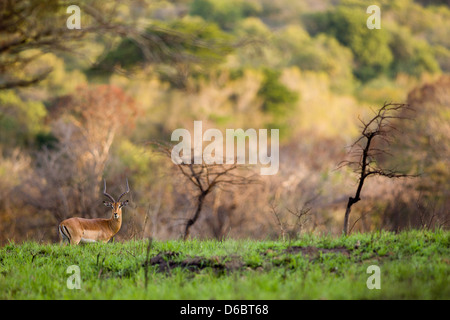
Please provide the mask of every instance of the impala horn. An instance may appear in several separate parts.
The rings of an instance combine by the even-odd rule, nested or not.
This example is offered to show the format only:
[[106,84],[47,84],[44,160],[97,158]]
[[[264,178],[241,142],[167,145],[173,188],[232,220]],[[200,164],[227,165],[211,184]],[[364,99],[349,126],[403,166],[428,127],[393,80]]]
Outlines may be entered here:
[[106,193],[106,180],[104,180],[104,189],[103,194],[107,197],[113,202],[111,203],[115,203],[116,202],[112,196],[110,194]]
[[118,202],[120,202],[120,199],[125,195],[129,193],[130,191],[128,183],[128,179],[126,179],[126,188],[127,188],[125,192],[120,195],[117,201]]

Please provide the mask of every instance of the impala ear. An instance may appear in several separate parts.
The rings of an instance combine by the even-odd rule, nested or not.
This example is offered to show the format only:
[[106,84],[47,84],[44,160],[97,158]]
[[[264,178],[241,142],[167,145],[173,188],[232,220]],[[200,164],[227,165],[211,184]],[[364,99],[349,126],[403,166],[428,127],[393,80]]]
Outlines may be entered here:
[[129,202],[129,200],[125,200],[127,201],[123,201],[121,204],[121,207],[127,206]]
[[112,207],[112,204],[111,203],[107,201],[103,201],[103,204],[107,207]]

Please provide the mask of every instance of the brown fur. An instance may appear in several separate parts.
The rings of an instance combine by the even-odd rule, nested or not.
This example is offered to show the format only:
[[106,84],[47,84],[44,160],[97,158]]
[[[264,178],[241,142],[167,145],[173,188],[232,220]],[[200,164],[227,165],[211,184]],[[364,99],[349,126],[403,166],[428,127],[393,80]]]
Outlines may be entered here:
[[[60,223],[59,228],[62,241],[66,239],[72,244],[77,245],[83,240],[86,242],[107,242],[120,230],[122,223],[122,211],[121,202],[112,203],[112,215],[110,219],[88,219],[75,217],[64,220]],[[117,219],[114,215],[118,215]]]

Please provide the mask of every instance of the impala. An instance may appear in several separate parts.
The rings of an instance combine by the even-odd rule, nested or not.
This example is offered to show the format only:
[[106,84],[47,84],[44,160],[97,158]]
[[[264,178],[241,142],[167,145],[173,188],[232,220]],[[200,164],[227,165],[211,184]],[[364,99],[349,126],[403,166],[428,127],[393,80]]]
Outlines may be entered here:
[[99,218],[95,219],[89,219],[74,217],[62,221],[59,225],[59,231],[62,241],[66,240],[71,244],[75,244],[93,242],[107,242],[120,230],[122,223],[122,208],[128,204],[128,200],[122,202],[120,201],[123,196],[129,193],[129,189],[128,180],[126,182],[126,191],[120,195],[116,201],[110,194],[106,193],[106,181],[104,181],[104,189],[103,194],[111,201],[103,201],[104,205],[112,209],[112,215],[110,219],[103,219]]

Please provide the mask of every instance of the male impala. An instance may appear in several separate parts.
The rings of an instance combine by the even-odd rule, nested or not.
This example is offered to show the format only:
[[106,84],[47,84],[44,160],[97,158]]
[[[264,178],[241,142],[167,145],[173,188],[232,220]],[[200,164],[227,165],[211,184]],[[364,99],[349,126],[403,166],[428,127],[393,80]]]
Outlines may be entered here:
[[106,181],[104,181],[104,189],[103,194],[112,201],[102,201],[106,206],[112,208],[112,215],[110,219],[88,219],[75,217],[64,220],[59,225],[59,231],[62,241],[66,240],[71,244],[76,244],[90,242],[107,242],[120,230],[122,223],[122,208],[128,204],[128,200],[120,203],[120,199],[129,192],[128,179],[126,182],[126,191],[120,195],[116,201],[110,194],[106,193]]

